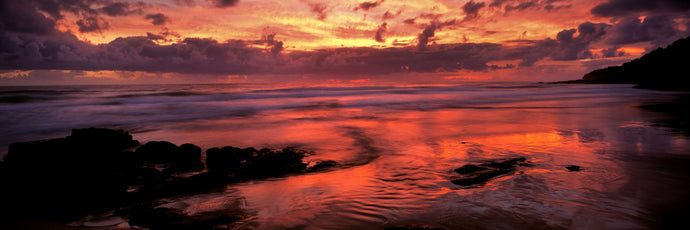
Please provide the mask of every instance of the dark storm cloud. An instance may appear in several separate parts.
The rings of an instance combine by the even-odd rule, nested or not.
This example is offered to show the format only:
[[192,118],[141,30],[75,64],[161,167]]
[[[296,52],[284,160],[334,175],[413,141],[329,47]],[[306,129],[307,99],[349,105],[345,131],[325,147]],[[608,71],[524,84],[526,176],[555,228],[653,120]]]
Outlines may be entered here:
[[384,0],[378,0],[380,1],[364,2],[361,3],[356,7],[353,9],[356,11],[360,9],[367,11],[378,6],[384,2]]
[[497,68],[502,68],[506,66],[493,66],[486,63],[503,58],[504,47],[498,44],[483,43],[479,44],[468,44],[447,45],[438,49],[420,53],[408,47],[380,49],[370,48],[346,48],[330,50],[322,50],[314,52],[294,52],[290,58],[299,72],[340,74],[386,74],[398,72],[430,72],[447,71],[451,72],[461,70],[485,71]]
[[[598,24],[587,22],[580,25],[575,29],[562,30],[557,35],[555,40],[548,38],[543,40],[529,41],[522,40],[517,42],[527,45],[515,49],[510,55],[512,59],[521,59],[520,66],[531,66],[538,61],[548,57],[554,60],[560,60],[564,61],[581,59],[594,58],[594,54],[589,51],[590,45],[595,42],[601,41],[606,38],[606,29],[611,26],[602,22]],[[573,36],[577,33],[580,33],[576,36]]]
[[640,42],[650,42],[655,45],[660,46],[664,46],[673,41],[690,35],[690,31],[686,30],[679,30],[673,17],[669,16],[650,16],[642,20],[638,18],[623,18],[609,30],[611,34],[607,40],[607,43],[617,45],[630,44]]
[[687,13],[690,9],[690,1],[686,0],[609,0],[608,2],[602,3],[592,8],[591,13],[594,15],[604,17],[615,17],[638,16],[641,14],[668,13]]
[[161,13],[157,13],[155,14],[147,14],[145,17],[145,19],[150,20],[152,20],[152,24],[155,25],[162,25],[167,23],[171,20],[167,16]]
[[80,41],[73,35],[60,32],[53,36],[23,36],[2,32],[0,36],[0,60],[0,69],[112,70],[158,72],[222,74],[299,74],[322,73],[341,74],[360,73],[381,74],[405,71],[419,72],[456,71],[462,69],[482,71],[497,68],[486,63],[490,61],[501,59],[506,48],[498,44],[467,44],[438,46],[421,53],[410,47],[381,49],[367,48],[348,48],[311,51],[294,51],[288,54],[282,54],[284,43],[268,37],[264,42],[271,45],[264,49],[255,47],[252,42],[234,40],[222,42],[207,38],[187,38],[179,42],[167,45],[156,44],[154,41],[165,38],[160,34],[148,33],[147,36],[119,38],[107,44],[94,45]]
[[6,31],[30,33],[46,35],[54,32],[55,21],[47,18],[33,8],[30,2],[19,0],[3,0],[0,4],[0,30]]
[[214,6],[220,8],[225,8],[234,6],[240,1],[238,0],[210,0],[210,3]]
[[577,32],[579,32],[579,36],[573,36],[576,31],[574,29],[570,30],[565,30],[558,33],[557,40],[559,43],[558,49],[551,55],[552,59],[557,60],[575,60],[579,59],[592,58],[592,55],[588,49],[591,43],[602,40],[606,34],[605,29],[610,25],[602,23],[598,24],[587,22],[578,26]]
[[475,2],[472,0],[462,6],[463,11],[466,15],[465,19],[467,20],[468,19],[477,18],[480,9],[486,6],[487,5],[483,2]]
[[[135,13],[143,14],[144,3],[140,2],[134,4],[124,1],[102,0],[27,0],[25,1],[13,0],[2,1],[2,21],[3,30],[22,30],[25,32],[31,32],[44,33],[52,31],[56,21],[64,18],[67,13],[73,15],[78,19],[74,22],[78,27],[78,31],[82,33],[101,32],[110,28],[109,23],[103,16],[116,17],[129,15]],[[45,13],[47,17],[43,16]]]

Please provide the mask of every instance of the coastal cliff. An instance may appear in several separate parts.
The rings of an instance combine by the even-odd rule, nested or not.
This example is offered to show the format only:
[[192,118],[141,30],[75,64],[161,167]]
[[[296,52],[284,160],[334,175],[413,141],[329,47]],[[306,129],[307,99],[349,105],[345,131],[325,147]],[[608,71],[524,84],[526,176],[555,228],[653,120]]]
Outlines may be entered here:
[[619,66],[612,66],[602,69],[598,69],[584,75],[581,80],[569,81],[565,83],[617,84],[636,84],[637,88],[664,90],[690,90],[690,36],[676,41],[665,48],[659,48],[639,58],[625,63]]

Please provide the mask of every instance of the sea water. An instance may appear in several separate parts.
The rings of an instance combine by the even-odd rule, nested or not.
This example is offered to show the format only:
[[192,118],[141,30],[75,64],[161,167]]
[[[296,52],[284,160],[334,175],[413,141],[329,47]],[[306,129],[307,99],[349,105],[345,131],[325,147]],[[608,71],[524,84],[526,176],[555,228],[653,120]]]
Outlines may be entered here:
[[[0,156],[6,154],[9,143],[67,136],[73,128],[100,127],[125,129],[141,142],[164,140],[177,144],[192,143],[205,149],[224,146],[281,148],[291,146],[314,152],[306,161],[336,160],[339,166],[326,171],[229,185],[225,191],[179,197],[170,200],[163,206],[177,208],[190,215],[227,210],[241,210],[247,217],[233,228],[256,229],[378,229],[389,226],[417,224],[454,229],[629,229],[659,228],[688,211],[688,170],[685,164],[690,162],[690,142],[687,134],[661,124],[668,114],[641,109],[640,106],[672,100],[675,93],[636,89],[628,85],[605,85],[463,82],[451,84],[259,84],[58,86],[0,87]],[[450,182],[454,169],[463,165],[512,157],[526,157],[528,164],[515,172],[474,187],[461,187]],[[574,173],[566,169],[568,165],[579,165],[582,170]]]

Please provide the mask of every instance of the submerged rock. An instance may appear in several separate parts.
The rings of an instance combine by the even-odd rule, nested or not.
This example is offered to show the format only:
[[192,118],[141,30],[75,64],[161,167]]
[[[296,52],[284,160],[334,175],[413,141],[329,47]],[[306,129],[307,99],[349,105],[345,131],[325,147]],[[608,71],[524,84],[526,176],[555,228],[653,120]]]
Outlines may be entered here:
[[576,165],[569,165],[565,167],[567,169],[572,172],[573,171],[580,171],[581,169],[581,167]]
[[492,161],[477,165],[471,164],[465,165],[454,170],[459,175],[451,178],[452,183],[462,186],[472,186],[485,183],[490,180],[496,177],[514,172],[518,168],[516,167],[527,159],[523,157],[518,157],[509,159],[496,161]]
[[222,148],[214,148],[207,150],[207,159],[206,161],[209,172],[214,173],[231,173],[242,178],[259,178],[275,176],[279,176],[285,174],[298,172],[306,169],[307,165],[302,160],[308,153],[305,151],[289,147],[281,150],[273,150],[267,149],[257,150],[253,148],[242,149],[229,146]]

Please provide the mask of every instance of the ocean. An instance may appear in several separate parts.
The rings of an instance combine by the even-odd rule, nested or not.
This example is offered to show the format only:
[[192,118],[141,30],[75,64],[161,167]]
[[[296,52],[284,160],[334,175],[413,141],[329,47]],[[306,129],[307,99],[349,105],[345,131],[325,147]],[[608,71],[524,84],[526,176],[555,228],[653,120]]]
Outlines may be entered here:
[[[451,229],[638,229],[659,228],[689,213],[689,190],[690,136],[666,122],[672,114],[645,109],[640,106],[672,101],[678,93],[637,89],[627,85],[548,84],[517,82],[460,82],[451,84],[431,83],[405,84],[368,83],[358,84],[261,84],[137,85],[0,87],[0,156],[5,156],[9,143],[68,136],[72,128],[98,127],[124,129],[141,142],[164,140],[177,144],[192,143],[206,149],[226,146],[266,148],[294,147],[310,151],[309,161],[333,160],[339,163],[336,168],[322,172],[230,184],[225,190],[170,199],[163,206],[179,209],[190,215],[227,210],[241,210],[249,215],[232,228],[245,229],[372,229],[409,224],[421,224]],[[498,177],[481,186],[465,187],[450,183],[455,168],[468,164],[524,156],[528,162],[515,173]],[[569,171],[565,166],[580,165],[581,171]]]

